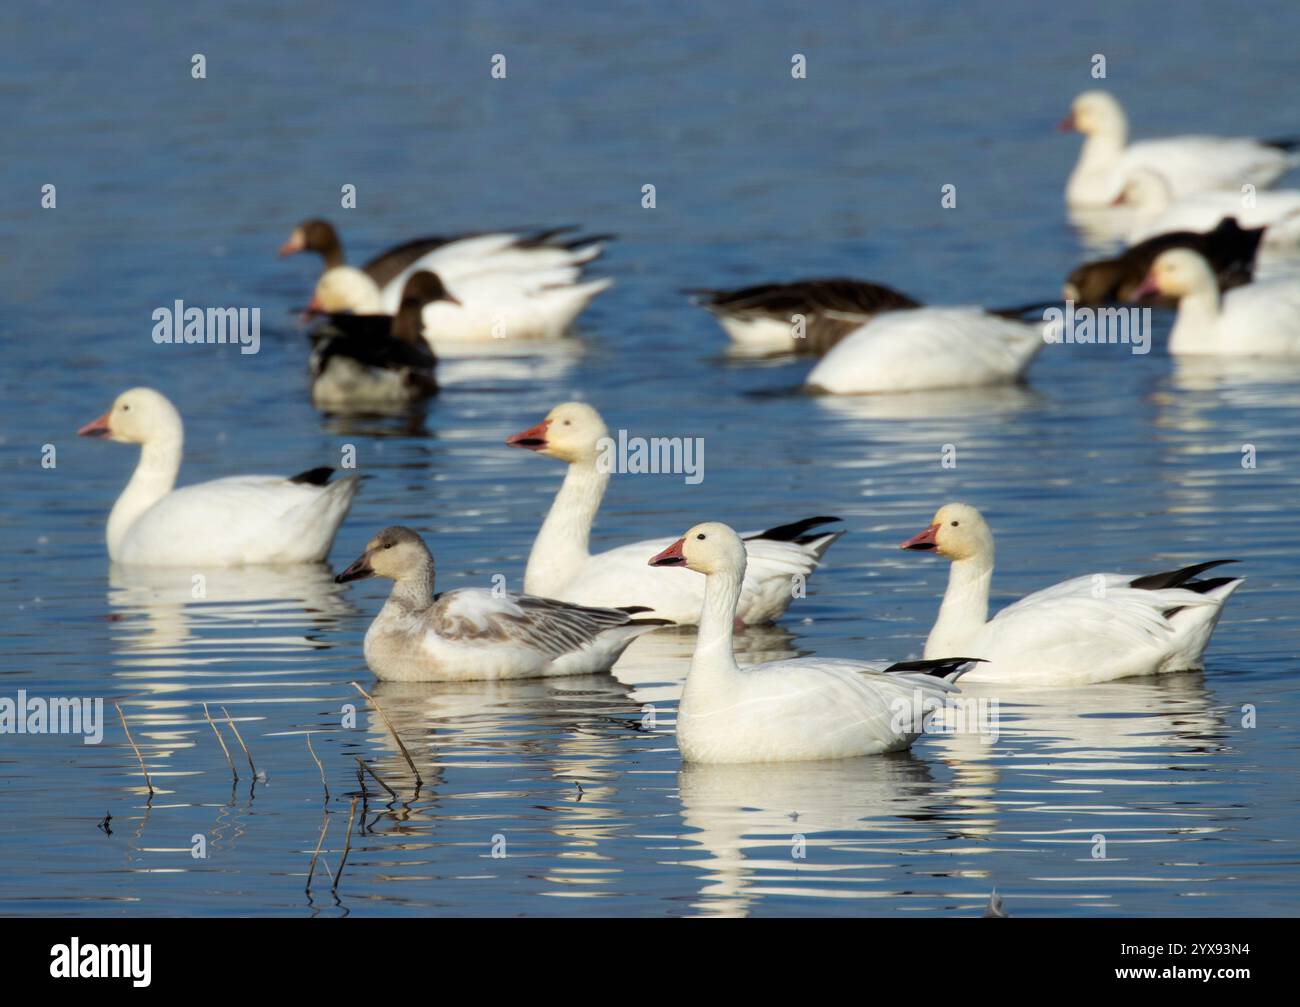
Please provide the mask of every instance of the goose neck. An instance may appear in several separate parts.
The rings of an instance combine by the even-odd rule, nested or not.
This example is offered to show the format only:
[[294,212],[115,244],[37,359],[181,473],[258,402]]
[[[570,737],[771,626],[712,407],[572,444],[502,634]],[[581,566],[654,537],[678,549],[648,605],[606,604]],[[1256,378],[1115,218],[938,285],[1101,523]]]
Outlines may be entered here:
[[115,559],[130,528],[143,513],[173,490],[179,470],[183,449],[183,429],[178,422],[159,432],[142,444],[139,460],[131,478],[117,500],[110,514],[106,532],[110,556]]
[[561,487],[554,500],[534,543],[525,574],[525,588],[531,593],[545,594],[549,591],[557,591],[573,577],[589,557],[590,532],[609,480],[609,472],[603,470],[594,457],[570,463]]

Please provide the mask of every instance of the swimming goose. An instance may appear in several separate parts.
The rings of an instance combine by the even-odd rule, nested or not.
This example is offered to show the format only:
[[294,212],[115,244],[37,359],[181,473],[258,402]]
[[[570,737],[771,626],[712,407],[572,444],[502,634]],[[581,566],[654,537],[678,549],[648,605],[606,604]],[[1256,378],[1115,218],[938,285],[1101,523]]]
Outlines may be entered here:
[[[756,352],[822,354],[879,312],[920,306],[918,301],[887,286],[853,279],[836,277],[783,283],[770,283],[729,290],[715,289],[688,290],[697,304],[709,311],[737,346]],[[797,317],[803,320],[802,328],[796,328]]]
[[1242,229],[1234,217],[1226,217],[1208,232],[1178,231],[1158,235],[1139,242],[1116,257],[1084,263],[1070,273],[1063,290],[1064,299],[1091,305],[1133,301],[1155,259],[1161,252],[1178,247],[1190,248],[1205,257],[1215,271],[1221,291],[1251,282],[1261,239],[1265,232],[1263,228]]
[[401,681],[438,681],[489,680],[591,674],[609,669],[635,637],[669,623],[666,619],[634,618],[641,610],[582,607],[544,598],[471,588],[434,594],[435,567],[433,557],[418,534],[407,527],[395,526],[383,530],[367,544],[364,554],[335,578],[340,583],[375,576],[395,581],[388,599],[366,633],[363,650],[367,663],[378,679]]
[[1197,580],[1200,573],[1231,560],[1218,560],[1147,576],[1107,573],[1077,577],[1029,595],[988,619],[988,597],[994,565],[993,536],[981,513],[970,505],[953,503],[940,508],[927,529],[901,544],[902,549],[934,552],[952,561],[948,586],[938,616],[924,647],[927,659],[957,652],[985,659],[970,674],[969,681],[993,681],[1040,686],[1075,686],[1135,676],[1197,669],[1225,602],[1243,580],[1224,576]]
[[835,345],[809,373],[805,386],[809,391],[834,394],[885,393],[982,386],[1019,380],[1045,343],[1043,323],[1026,322],[971,307],[903,309],[879,315]]
[[333,470],[323,466],[290,478],[256,475],[223,478],[175,489],[182,454],[183,427],[180,415],[168,399],[155,390],[138,386],[119,395],[108,412],[80,428],[78,435],[141,445],[140,460],[132,477],[112,509],[105,532],[110,559],[126,564],[234,566],[248,564],[323,562],[359,486],[358,475],[328,482]]
[[1266,188],[1298,163],[1292,151],[1297,142],[1289,140],[1269,141],[1192,135],[1128,143],[1128,123],[1121,105],[1111,94],[1101,91],[1087,91],[1075,98],[1069,115],[1058,126],[1064,131],[1076,130],[1086,136],[1080,155],[1066,187],[1066,201],[1073,206],[1109,206],[1115,201],[1131,171],[1140,167],[1156,168],[1166,177],[1176,197],[1208,190],[1239,189],[1247,183]]
[[733,629],[746,573],[747,543],[725,523],[700,523],[648,560],[652,568],[679,568],[704,574],[704,593],[696,645],[677,713],[677,742],[684,761],[708,763],[777,762],[848,758],[909,748],[924,727],[915,714],[919,707],[922,715],[943,702],[968,659],[962,657],[889,665],[848,660],[800,658],[738,668],[733,651]]
[[[452,281],[439,271],[438,275],[451,296],[427,303],[421,314],[424,337],[428,343],[507,340],[520,341],[557,339],[564,335],[591,301],[614,282],[609,278],[577,283],[577,271],[564,268],[525,274],[494,272],[465,275]],[[363,271],[346,265],[328,269],[319,280],[307,312],[328,313],[387,314],[397,310],[392,300]]]
[[[608,606],[638,605],[682,625],[693,625],[699,620],[704,591],[703,581],[681,571],[646,569],[645,557],[667,545],[670,539],[641,541],[592,555],[588,550],[591,530],[613,468],[604,454],[613,447],[604,420],[592,406],[571,401],[554,407],[542,422],[507,439],[506,444],[567,462],[568,471],[533,545],[525,570],[525,591],[581,604]],[[814,517],[746,536],[749,564],[738,607],[738,619],[749,625],[772,621],[782,615],[830,546],[843,532],[812,532],[816,526],[840,520],[833,517]]]
[[[532,232],[475,232],[416,239],[385,250],[359,268],[378,287],[386,291],[393,303],[388,310],[391,314],[409,273],[419,269],[436,271],[445,278],[455,278],[472,273],[491,271],[526,273],[548,270],[562,266],[579,266],[599,256],[607,236],[573,236],[573,226]],[[280,257],[306,251],[316,252],[321,257],[327,270],[345,265],[345,259],[341,243],[333,226],[322,219],[311,219],[300,224],[279,248]]]
[[1221,295],[1213,270],[1202,256],[1188,249],[1172,249],[1158,256],[1137,295],[1161,294],[1178,300],[1177,316],[1168,341],[1170,354],[1210,354],[1236,356],[1300,356],[1300,279],[1281,278],[1250,283]]
[[436,357],[422,336],[422,312],[426,304],[441,299],[454,300],[434,273],[419,270],[408,279],[396,316],[337,314],[312,334],[313,348],[310,362],[313,404],[322,409],[381,407],[412,404],[437,392],[435,372]]
[[1300,236],[1300,190],[1264,191],[1253,193],[1248,198],[1240,192],[1213,191],[1196,193],[1176,199],[1168,181],[1161,172],[1147,168],[1139,168],[1129,173],[1120,198],[1122,203],[1133,207],[1140,216],[1127,237],[1130,244],[1173,231],[1209,232],[1227,217],[1234,217],[1244,226],[1250,228],[1268,228],[1265,243],[1280,246],[1294,245]]

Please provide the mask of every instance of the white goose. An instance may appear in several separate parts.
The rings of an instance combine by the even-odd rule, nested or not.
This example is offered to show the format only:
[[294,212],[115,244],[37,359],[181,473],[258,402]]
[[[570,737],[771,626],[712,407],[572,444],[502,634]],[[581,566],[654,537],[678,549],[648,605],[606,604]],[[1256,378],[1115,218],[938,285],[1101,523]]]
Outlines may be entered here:
[[[611,286],[614,280],[608,278],[576,283],[577,271],[563,267],[538,273],[486,272],[452,278],[437,274],[452,296],[425,304],[422,314],[424,337],[431,345],[441,342],[524,341],[557,339],[566,334],[581,313],[599,293]],[[391,296],[361,270],[345,265],[326,270],[319,280],[307,312],[322,313],[391,314],[397,309]]]
[[948,586],[936,621],[923,651],[927,658],[954,653],[970,654],[985,660],[970,673],[970,681],[992,681],[1041,686],[1075,686],[1135,676],[1197,669],[1225,602],[1243,580],[1229,577],[1196,579],[1201,572],[1229,561],[1220,560],[1147,576],[1107,573],[1078,577],[1034,593],[988,618],[988,599],[994,564],[993,534],[979,511],[967,504],[953,503],[940,508],[929,527],[900,546],[907,550],[934,551],[952,561]]
[[1300,356],[1300,279],[1281,278],[1250,283],[1221,294],[1215,274],[1204,258],[1190,249],[1177,248],[1159,254],[1143,284],[1136,290],[1136,296],[1157,293],[1178,299],[1177,315],[1170,335],[1169,348],[1170,354],[1209,354],[1233,356]]
[[1172,188],[1161,172],[1140,167],[1129,174],[1120,199],[1124,205],[1132,206],[1139,216],[1127,239],[1131,245],[1155,236],[1178,231],[1205,233],[1212,231],[1225,219],[1233,217],[1242,228],[1268,228],[1264,241],[1272,245],[1295,244],[1300,237],[1300,190],[1286,190],[1254,192],[1249,195],[1222,191],[1201,192],[1175,199]]
[[[702,581],[682,571],[647,569],[645,558],[668,544],[669,539],[641,541],[593,555],[588,551],[591,529],[610,477],[610,467],[602,457],[602,447],[609,444],[607,427],[597,410],[583,403],[571,402],[555,406],[541,423],[507,439],[507,444],[568,462],[567,474],[531,549],[524,580],[526,591],[580,604],[610,606],[638,605],[678,624],[693,625],[699,620],[704,590]],[[743,624],[770,622],[784,613],[806,578],[815,571],[823,554],[843,532],[810,532],[813,527],[839,519],[818,516],[746,537],[749,564],[738,605],[738,617]]]
[[341,583],[377,575],[394,581],[390,596],[364,636],[364,656],[378,679],[400,681],[440,681],[489,680],[589,674],[608,670],[634,638],[668,623],[664,619],[632,618],[639,611],[576,606],[546,598],[501,594],[489,589],[459,589],[434,595],[435,570],[433,557],[418,534],[407,527],[395,526],[383,530],[368,543],[362,555],[335,579]]
[[230,477],[174,489],[183,448],[183,426],[179,413],[167,398],[150,388],[133,388],[118,396],[109,412],[79,429],[79,435],[141,445],[141,456],[134,474],[111,511],[106,534],[109,555],[114,562],[167,566],[186,565],[234,566],[248,564],[323,562],[360,484],[356,475],[328,483],[332,468],[317,468],[290,478],[255,475]]
[[677,713],[676,739],[684,761],[706,763],[780,762],[847,758],[908,748],[923,729],[924,715],[944,701],[967,658],[889,665],[846,660],[801,658],[738,668],[733,651],[733,627],[746,572],[746,543],[724,523],[700,523],[648,561],[655,567],[678,567],[704,574],[704,597],[696,646]]
[[995,315],[973,307],[949,308],[925,308],[897,310],[877,316],[835,345],[809,373],[805,386],[811,391],[835,394],[888,393],[983,386],[1017,381],[1045,344],[1044,325]]
[[1247,183],[1266,188],[1300,161],[1288,149],[1296,145],[1290,141],[1269,142],[1252,139],[1192,135],[1128,143],[1128,122],[1120,103],[1106,91],[1086,91],[1075,98],[1069,115],[1060,123],[1061,130],[1076,130],[1086,136],[1079,158],[1067,182],[1066,199],[1071,206],[1110,206],[1120,194],[1125,180],[1136,167],[1157,168],[1168,181],[1176,197],[1208,190],[1238,189]]

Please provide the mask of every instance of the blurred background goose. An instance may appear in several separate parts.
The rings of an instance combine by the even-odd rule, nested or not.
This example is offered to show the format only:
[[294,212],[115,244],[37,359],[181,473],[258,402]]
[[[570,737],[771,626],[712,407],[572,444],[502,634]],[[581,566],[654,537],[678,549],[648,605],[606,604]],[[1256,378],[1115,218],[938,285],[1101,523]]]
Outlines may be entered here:
[[363,554],[336,578],[339,583],[376,576],[394,581],[390,596],[366,633],[363,650],[367,663],[378,679],[401,681],[450,681],[592,674],[609,669],[635,637],[669,623],[664,618],[633,618],[642,610],[581,607],[550,599],[471,588],[434,594],[435,568],[433,557],[419,535],[408,527],[392,526],[383,530],[368,543]]
[[1170,354],[1210,354],[1234,356],[1300,356],[1300,279],[1283,277],[1250,283],[1221,294],[1213,269],[1202,256],[1187,248],[1165,251],[1158,256],[1137,295],[1158,294],[1177,300],[1177,313],[1169,340]]
[[1079,131],[1085,138],[1081,153],[1067,183],[1066,198],[1069,205],[1106,207],[1115,201],[1133,170],[1142,167],[1158,169],[1165,177],[1177,197],[1209,190],[1239,190],[1244,183],[1266,188],[1300,162],[1293,152],[1298,141],[1287,139],[1273,141],[1193,135],[1128,143],[1128,120],[1119,102],[1107,92],[1095,90],[1081,93],[1073,101],[1069,115],[1058,125],[1062,131]]
[[[638,605],[682,625],[694,625],[699,619],[704,588],[703,581],[676,570],[647,568],[645,558],[668,544],[669,539],[642,541],[595,554],[589,552],[590,531],[610,478],[611,466],[601,460],[602,444],[609,443],[607,426],[598,412],[586,403],[570,402],[555,406],[541,423],[507,439],[507,444],[568,462],[566,477],[534,542],[526,567],[525,590],[582,604],[613,606]],[[832,517],[814,517],[747,536],[745,542],[750,561],[738,604],[738,619],[744,624],[766,623],[783,615],[802,584],[816,570],[824,553],[843,532],[817,532],[816,527],[839,519]]]
[[[1227,217],[1209,232],[1177,231],[1158,235],[1139,242],[1115,257],[1087,262],[1070,272],[1063,289],[1063,298],[1082,304],[1095,305],[1134,301],[1155,259],[1161,252],[1178,247],[1189,248],[1204,256],[1215,272],[1221,290],[1227,290],[1250,282],[1254,274],[1257,255],[1264,232],[1263,228],[1243,229],[1234,217]],[[1165,298],[1171,308],[1176,302]]]
[[1044,344],[1044,324],[1027,322],[990,313],[976,307],[908,308],[880,314],[835,345],[810,372],[804,386],[811,392],[832,394],[869,394],[972,387],[1012,382],[1020,379]]
[[402,407],[422,400],[437,392],[436,357],[422,335],[422,311],[428,303],[441,299],[453,300],[435,274],[421,269],[407,280],[400,306],[395,316],[341,314],[333,315],[312,333],[313,347],[310,361],[313,403],[319,408],[328,410]]
[[183,425],[179,413],[168,399],[153,389],[138,387],[119,394],[109,412],[80,428],[78,435],[141,445],[140,459],[133,475],[111,510],[105,534],[111,560],[125,564],[230,566],[252,564],[320,562],[325,559],[360,484],[355,474],[330,483],[331,467],[316,468],[290,478],[255,475],[228,477],[174,489],[183,450]]
[[689,289],[694,302],[710,312],[739,349],[757,353],[791,353],[823,354],[848,334],[882,311],[921,306],[913,298],[887,286],[848,278],[841,277],[755,285],[736,289]]
[[929,704],[942,704],[968,659],[962,657],[891,665],[845,660],[797,658],[739,668],[733,652],[733,629],[746,571],[746,543],[726,524],[712,522],[696,525],[648,561],[654,567],[684,568],[704,575],[705,590],[696,646],[677,712],[676,738],[684,761],[704,763],[783,762],[846,758],[907,749],[921,732]]
[[1177,231],[1205,233],[1212,230],[1227,218],[1233,217],[1245,228],[1269,228],[1266,240],[1269,244],[1288,246],[1300,243],[1300,190],[1234,192],[1220,191],[1201,192],[1177,198],[1165,176],[1155,169],[1139,168],[1129,174],[1120,198],[1122,204],[1133,208],[1138,216],[1128,235],[1131,244],[1159,235]]
[[952,561],[949,580],[938,617],[925,643],[925,658],[960,652],[985,660],[971,671],[969,680],[1056,686],[1076,686],[1134,676],[1200,669],[1205,649],[1227,599],[1243,581],[1237,577],[1196,578],[1206,570],[1230,561],[1220,560],[1147,576],[1105,573],[1081,576],[1026,596],[988,619],[988,602],[994,564],[993,533],[976,507],[954,502],[941,507],[925,530],[900,545],[902,549],[934,552]]

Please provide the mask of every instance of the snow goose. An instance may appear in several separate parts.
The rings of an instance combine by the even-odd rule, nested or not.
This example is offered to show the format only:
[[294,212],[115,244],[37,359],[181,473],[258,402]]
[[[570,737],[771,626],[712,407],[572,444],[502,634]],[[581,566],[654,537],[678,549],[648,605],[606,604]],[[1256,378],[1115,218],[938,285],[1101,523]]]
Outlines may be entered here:
[[[425,339],[432,345],[441,342],[463,342],[552,340],[564,336],[592,300],[614,282],[610,278],[574,283],[574,276],[562,269],[541,273],[522,274],[487,272],[449,280],[441,273],[437,274],[451,296],[427,303],[421,314]],[[397,308],[366,273],[353,267],[339,266],[326,270],[319,280],[307,312],[336,314],[348,312],[362,314],[393,313]]]
[[453,300],[434,273],[419,270],[408,279],[396,316],[336,314],[312,334],[313,348],[310,362],[313,404],[322,409],[349,409],[411,405],[438,391],[435,374],[436,358],[422,336],[422,312],[427,303],[441,299]]
[[1135,168],[1148,167],[1162,171],[1177,197],[1207,190],[1237,189],[1246,183],[1265,188],[1298,163],[1295,155],[1289,152],[1297,144],[1291,140],[1273,141],[1205,136],[1184,136],[1128,143],[1128,122],[1122,107],[1111,94],[1101,91],[1087,91],[1075,98],[1069,115],[1058,126],[1064,131],[1075,130],[1086,136],[1080,155],[1066,187],[1066,201],[1073,206],[1108,206],[1119,196],[1126,178]]
[[1157,235],[1142,241],[1113,258],[1096,260],[1085,263],[1071,272],[1064,286],[1064,299],[1091,305],[1133,301],[1155,259],[1161,252],[1178,247],[1190,248],[1205,257],[1214,269],[1221,290],[1231,289],[1251,281],[1254,272],[1256,257],[1264,230],[1260,228],[1242,229],[1235,218],[1227,217],[1209,232],[1178,231]]
[[738,668],[733,651],[733,629],[746,573],[747,543],[727,525],[711,522],[697,525],[648,560],[653,568],[681,568],[703,574],[705,587],[696,645],[677,714],[676,737],[684,761],[707,763],[778,762],[847,758],[908,748],[923,728],[912,711],[940,706],[968,659],[962,657],[891,665],[836,659],[800,658]]
[[367,544],[363,554],[335,579],[341,583],[377,575],[395,582],[387,601],[367,631],[363,648],[367,663],[378,679],[401,681],[434,681],[489,680],[589,674],[608,670],[634,638],[668,623],[663,619],[633,617],[641,610],[581,607],[550,599],[471,588],[434,594],[435,567],[433,557],[419,535],[408,527],[394,526],[383,530]]
[[1139,217],[1126,239],[1132,244],[1160,235],[1177,231],[1204,233],[1212,230],[1226,218],[1232,217],[1248,228],[1269,228],[1264,242],[1279,246],[1294,245],[1300,237],[1300,190],[1287,190],[1255,192],[1249,194],[1215,191],[1196,193],[1176,199],[1168,181],[1160,171],[1139,167],[1129,174],[1120,197],[1121,203],[1133,207]]
[[331,483],[332,468],[317,468],[290,478],[256,475],[229,477],[174,489],[182,457],[183,429],[181,417],[170,401],[156,390],[139,387],[121,393],[106,414],[80,428],[78,435],[141,445],[140,459],[133,476],[111,510],[106,535],[109,554],[114,562],[163,566],[192,565],[234,566],[248,564],[323,562],[357,491],[359,476],[349,476]]
[[[550,270],[559,267],[577,267],[599,256],[607,236],[572,236],[573,226],[541,231],[469,233],[416,239],[385,250],[359,268],[378,287],[387,292],[392,301],[391,312],[410,273],[418,269],[434,271],[447,278],[488,271],[527,273]],[[344,265],[345,259],[340,239],[332,225],[322,219],[311,219],[300,224],[279,248],[281,257],[305,251],[315,252],[321,257],[327,270]]]
[[1178,300],[1177,316],[1169,338],[1169,351],[1173,354],[1210,354],[1240,356],[1300,356],[1300,279],[1282,278],[1251,283],[1221,294],[1213,270],[1202,256],[1188,249],[1173,249],[1159,254],[1137,295],[1161,294]]
[[[668,544],[669,538],[638,542],[592,555],[588,550],[591,530],[612,471],[603,452],[612,444],[604,420],[591,405],[571,401],[554,407],[542,422],[507,439],[507,444],[568,462],[567,474],[533,545],[525,572],[525,591],[580,604],[611,606],[639,605],[678,624],[693,625],[699,620],[704,591],[703,581],[679,570],[646,568],[645,558]],[[746,536],[749,563],[738,606],[738,617],[745,625],[769,622],[783,614],[808,576],[815,571],[823,554],[843,532],[813,532],[817,526],[839,520],[833,517],[814,517]]]
[[1200,573],[1231,560],[1219,560],[1146,576],[1106,573],[1080,576],[1031,594],[988,619],[988,599],[994,564],[993,534],[977,508],[954,502],[939,509],[928,528],[900,545],[903,549],[936,552],[952,562],[947,590],[923,653],[928,658],[959,652],[985,659],[970,674],[970,681],[993,681],[1040,686],[1075,686],[1135,676],[1197,669],[1226,599],[1243,581],[1236,577],[1197,578]]
[[1043,323],[1029,323],[972,307],[932,308],[903,309],[879,315],[850,334],[830,350],[807,376],[806,385],[809,391],[833,394],[889,393],[991,385],[1019,380],[1046,341]]
[[[848,278],[826,278],[783,283],[770,283],[729,290],[717,289],[690,289],[696,303],[710,312],[738,347],[755,353],[790,353],[823,354],[848,334],[879,312],[919,306],[911,297],[886,286]],[[794,323],[802,318],[802,330]]]

